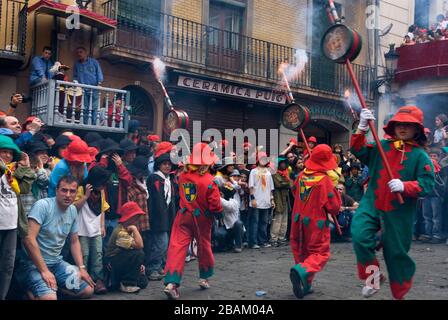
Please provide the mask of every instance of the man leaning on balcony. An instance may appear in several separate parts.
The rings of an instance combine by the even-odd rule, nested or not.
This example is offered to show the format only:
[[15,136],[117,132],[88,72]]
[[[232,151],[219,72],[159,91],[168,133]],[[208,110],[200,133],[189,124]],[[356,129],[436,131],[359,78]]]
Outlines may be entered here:
[[33,86],[39,84],[52,78],[53,74],[50,70],[54,64],[51,60],[52,51],[51,47],[44,47],[41,56],[35,56],[32,61],[30,75],[30,86]]
[[[104,79],[101,67],[97,60],[88,56],[86,48],[82,47],[78,47],[76,50],[78,60],[75,64],[73,77],[78,83],[93,86],[100,86]],[[98,90],[88,89],[84,89],[84,109],[83,122],[85,125],[89,124],[89,120],[92,119],[90,124],[96,125],[99,101],[99,95]],[[89,105],[92,100],[92,106]]]

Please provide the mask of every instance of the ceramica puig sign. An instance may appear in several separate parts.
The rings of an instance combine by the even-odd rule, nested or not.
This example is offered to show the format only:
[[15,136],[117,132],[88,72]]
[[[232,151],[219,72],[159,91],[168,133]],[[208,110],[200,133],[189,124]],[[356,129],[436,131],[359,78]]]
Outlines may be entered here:
[[311,105],[308,106],[311,115],[311,119],[324,119],[332,121],[338,123],[343,126],[347,128],[351,128],[351,126],[354,121],[353,116],[348,112],[342,108],[335,106]]
[[282,105],[286,104],[286,98],[284,93],[273,91],[255,89],[248,87],[212,81],[191,77],[183,76],[179,76],[177,86],[200,91],[229,96],[238,97],[246,99],[256,100],[267,103],[282,104]]

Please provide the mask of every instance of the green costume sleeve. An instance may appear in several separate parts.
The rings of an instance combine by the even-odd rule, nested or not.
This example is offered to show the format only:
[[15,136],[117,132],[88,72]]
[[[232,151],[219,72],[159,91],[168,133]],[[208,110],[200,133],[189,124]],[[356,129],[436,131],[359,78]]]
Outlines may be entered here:
[[426,152],[422,151],[419,156],[418,160],[419,164],[417,168],[417,180],[413,181],[404,181],[404,196],[409,197],[417,198],[418,197],[423,197],[431,193],[435,185],[434,172],[434,167],[432,162]]

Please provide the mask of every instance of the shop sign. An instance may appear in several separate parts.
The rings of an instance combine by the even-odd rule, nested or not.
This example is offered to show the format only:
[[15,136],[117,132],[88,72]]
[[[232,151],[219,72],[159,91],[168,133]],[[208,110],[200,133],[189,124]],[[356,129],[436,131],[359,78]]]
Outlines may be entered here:
[[273,91],[253,89],[253,88],[235,85],[213,81],[205,80],[192,77],[183,76],[179,76],[177,85],[180,87],[212,93],[260,101],[265,103],[286,104],[286,98],[284,93]]
[[355,121],[350,113],[335,107],[329,106],[324,106],[320,105],[318,106],[314,105],[310,105],[309,108],[311,116],[311,119],[316,119],[323,118],[342,124],[346,126],[350,126]]

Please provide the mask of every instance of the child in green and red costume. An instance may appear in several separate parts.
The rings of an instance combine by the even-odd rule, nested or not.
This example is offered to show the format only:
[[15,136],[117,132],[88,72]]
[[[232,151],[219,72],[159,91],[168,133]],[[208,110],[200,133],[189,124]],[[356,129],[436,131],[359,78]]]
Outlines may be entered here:
[[300,299],[311,292],[311,284],[316,273],[321,271],[330,258],[330,222],[329,215],[338,215],[341,204],[340,194],[336,191],[334,182],[327,172],[336,169],[338,165],[331,149],[328,145],[321,144],[315,147],[310,157],[305,164],[306,170],[301,173],[296,181],[295,201],[293,210],[290,242],[296,265],[290,270],[290,276],[295,296]]
[[[358,273],[360,278],[368,281],[362,292],[364,297],[370,297],[378,291],[380,282],[385,278],[379,273],[379,263],[375,256],[376,238],[377,231],[381,230],[381,241],[385,260],[389,275],[392,294],[395,299],[403,299],[412,286],[413,276],[415,272],[415,263],[408,254],[412,240],[413,224],[416,207],[417,197],[423,197],[434,188],[434,170],[433,165],[424,148],[427,139],[424,133],[423,118],[423,112],[415,106],[401,107],[384,129],[385,133],[392,138],[381,142],[395,178],[390,181],[376,144],[367,144],[365,134],[368,130],[368,121],[375,119],[371,111],[367,109],[363,109],[357,133],[353,135],[351,143],[351,152],[369,168],[370,178],[368,188],[352,221],[352,236],[354,248],[357,258]],[[405,203],[400,205],[394,192],[401,192]],[[375,280],[374,285],[370,284],[370,279]]]
[[214,178],[209,172],[209,168],[218,161],[218,157],[214,154],[208,145],[203,142],[194,146],[193,151],[186,167],[186,171],[180,174],[178,182],[179,186],[180,199],[179,210],[173,224],[165,269],[165,273],[164,282],[166,286],[164,291],[169,298],[174,299],[179,299],[179,289],[185,263],[188,248],[193,238],[198,241],[199,273],[200,276],[199,285],[203,290],[209,288],[209,284],[207,279],[213,275],[214,261],[211,244],[211,231],[215,213],[216,214],[222,215],[222,208],[219,187],[214,183]]

